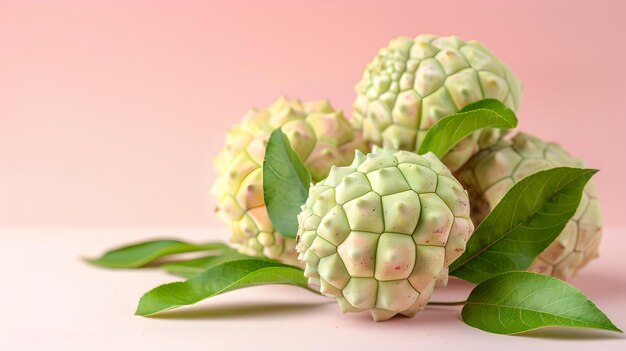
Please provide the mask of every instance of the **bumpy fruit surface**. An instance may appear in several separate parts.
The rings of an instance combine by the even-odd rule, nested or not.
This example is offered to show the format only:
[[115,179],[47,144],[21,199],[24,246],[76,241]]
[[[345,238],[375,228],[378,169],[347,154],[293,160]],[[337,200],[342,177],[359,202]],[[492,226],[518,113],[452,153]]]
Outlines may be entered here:
[[[514,111],[518,108],[521,98],[521,84],[509,68],[480,43],[475,41],[466,42],[456,36],[442,37],[431,35],[420,35],[415,38],[400,37],[391,41],[387,47],[381,49],[373,61],[368,64],[361,81],[356,85],[357,98],[354,103],[353,121],[356,128],[362,130],[365,139],[370,144],[410,151],[418,150],[428,129],[441,118],[456,112],[471,103],[487,98],[498,99]],[[442,159],[451,170],[457,170],[474,154],[498,141],[504,133],[500,130],[485,129],[463,140]]]
[[269,219],[263,199],[262,168],[266,146],[271,133],[280,127],[289,140],[292,147],[311,172],[313,181],[318,181],[326,177],[331,166],[349,164],[356,149],[364,148],[363,141],[339,111],[335,111],[327,101],[306,103],[281,97],[267,109],[251,109],[239,124],[231,128],[227,133],[225,145],[215,161],[218,177],[212,189],[218,204],[217,214],[231,226],[231,241],[236,244],[241,252],[249,255],[260,256],[277,259],[289,264],[297,264],[294,240],[280,235],[273,227]]
[[333,167],[328,177],[311,188],[309,197],[298,218],[299,224],[297,249],[300,258],[305,264],[305,274],[313,286],[319,284],[321,293],[336,298],[343,312],[370,311],[376,321],[386,320],[399,313],[411,317],[426,306],[436,284],[443,287],[447,280],[447,267],[461,255],[473,230],[467,193],[442,162],[431,153],[421,156],[411,152],[376,149],[366,156],[357,151],[354,163],[346,167]]
[[[463,168],[456,173],[458,179],[468,190],[471,199],[472,217],[476,225],[482,221],[514,184],[529,175],[540,171],[559,166],[576,167],[584,167],[583,162],[573,158],[558,144],[545,142],[527,134],[519,133],[510,140],[503,140],[473,157]],[[585,187],[581,202],[576,213],[553,243],[536,258],[528,270],[555,276],[566,281],[574,276],[578,270],[598,255],[598,248],[601,237],[602,220],[599,203],[594,185],[591,181]]]

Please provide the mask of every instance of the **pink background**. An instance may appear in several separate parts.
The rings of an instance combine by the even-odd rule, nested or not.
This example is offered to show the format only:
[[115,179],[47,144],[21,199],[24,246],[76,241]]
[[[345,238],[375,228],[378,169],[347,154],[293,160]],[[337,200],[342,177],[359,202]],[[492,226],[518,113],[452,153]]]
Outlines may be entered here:
[[519,116],[522,129],[561,143],[601,172],[596,178],[609,226],[623,226],[625,129],[626,47],[625,1],[514,1],[497,4],[492,1],[451,2],[445,1],[358,2],[316,1],[316,5],[283,1],[235,2],[219,5],[206,2],[142,1],[83,1],[29,2],[24,0],[0,3],[0,227],[207,227],[217,223],[208,193],[214,174],[211,161],[223,142],[225,129],[239,120],[250,106],[266,106],[281,94],[304,99],[330,98],[334,105],[349,112],[355,95],[353,87],[365,66],[382,46],[395,36],[432,33],[480,40],[512,67],[524,83],[525,92]]
[[[0,301],[10,301],[0,314],[0,349],[109,350],[113,349],[206,350],[208,344],[255,350],[266,344],[278,349],[318,350],[322,343],[310,342],[312,330],[339,349],[371,349],[394,348],[510,350],[624,350],[625,336],[600,332],[550,328],[515,337],[492,335],[462,325],[458,308],[429,307],[417,317],[374,324],[366,314],[341,316],[336,304],[294,287],[274,286],[239,290],[157,319],[132,316],[139,296],[156,285],[176,278],[152,269],[112,272],[85,265],[78,256],[95,257],[107,248],[164,234],[199,242],[227,237],[227,229],[214,217],[208,191],[214,177],[211,161],[223,143],[225,130],[240,119],[250,106],[266,106],[282,94],[309,100],[327,98],[349,115],[356,85],[367,62],[395,36],[432,33],[480,40],[512,67],[526,85],[519,117],[522,129],[559,142],[602,172],[596,176],[609,228],[602,243],[602,255],[573,280],[620,328],[626,328],[625,275],[614,267],[624,266],[624,224],[626,125],[623,105],[626,100],[626,1],[442,1],[321,1],[292,4],[288,1],[227,1],[219,5],[204,1],[60,0],[56,1],[0,0],[0,236],[4,250],[0,257],[1,275],[13,288],[0,290]],[[467,296],[468,286],[453,280],[447,289],[438,289],[433,300],[460,300]]]

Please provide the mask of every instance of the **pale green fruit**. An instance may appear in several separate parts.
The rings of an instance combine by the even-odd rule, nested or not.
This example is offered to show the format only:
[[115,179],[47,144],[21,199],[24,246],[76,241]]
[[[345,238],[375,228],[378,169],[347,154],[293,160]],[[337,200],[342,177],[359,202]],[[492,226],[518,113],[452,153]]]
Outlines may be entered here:
[[328,177],[311,188],[308,200],[298,218],[299,224],[297,249],[300,258],[305,264],[305,274],[312,286],[319,284],[321,294],[337,298],[343,312],[370,311],[375,321],[387,320],[397,314],[413,316],[427,304],[434,287],[446,285],[449,265],[463,253],[467,241],[473,230],[467,193],[442,162],[431,153],[421,156],[411,152],[386,150],[375,148],[373,153],[365,155],[357,151],[354,163],[346,167],[333,167]]
[[[498,99],[514,111],[519,107],[522,93],[521,83],[508,67],[478,41],[464,41],[456,36],[442,37],[431,35],[420,35],[415,38],[401,37],[392,40],[387,47],[381,49],[373,61],[368,64],[361,80],[356,86],[357,97],[353,105],[353,122],[356,128],[363,131],[364,138],[370,144],[410,151],[418,150],[428,129],[441,118],[456,112],[471,103],[488,98]],[[464,139],[442,159],[451,170],[456,170],[478,151],[496,143],[505,132],[498,129],[485,129]]]
[[292,147],[310,171],[314,182],[325,178],[333,164],[342,165],[349,164],[356,149],[364,149],[364,144],[358,132],[354,131],[341,112],[334,110],[328,101],[306,103],[281,97],[267,109],[251,109],[239,124],[231,128],[227,133],[225,145],[215,161],[218,177],[211,191],[217,201],[216,213],[231,227],[231,241],[236,244],[242,253],[255,256],[263,256],[282,261],[289,264],[297,264],[294,240],[280,235],[274,228],[269,219],[263,199],[262,167],[267,143],[271,134],[276,129],[280,127],[289,140]]
[[[543,141],[527,134],[519,133],[510,140],[504,140],[474,156],[456,175],[460,182],[467,188],[470,195],[473,221],[477,226],[504,196],[513,185],[528,175],[554,167],[564,166],[582,168],[584,163],[571,157],[560,145]],[[553,243],[541,253],[531,265],[529,270],[554,276],[563,280],[568,280],[574,276],[577,271],[598,255],[598,247],[600,242],[602,223],[600,206],[594,185],[591,180],[585,187],[580,204],[576,213]]]

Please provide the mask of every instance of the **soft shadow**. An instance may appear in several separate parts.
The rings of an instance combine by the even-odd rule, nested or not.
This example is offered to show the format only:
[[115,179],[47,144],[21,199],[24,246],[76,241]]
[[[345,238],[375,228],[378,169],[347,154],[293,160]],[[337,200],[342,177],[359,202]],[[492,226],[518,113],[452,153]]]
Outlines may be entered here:
[[597,340],[620,339],[626,339],[625,335],[617,333],[606,331],[590,329],[578,329],[554,327],[548,327],[513,335],[519,337],[525,337],[556,340]]
[[[474,284],[469,282],[461,279],[454,276],[450,276],[446,287],[443,288],[448,289],[454,289],[462,291],[470,290],[476,285]],[[436,288],[435,291],[436,291],[441,288]]]
[[447,286],[442,288],[435,288],[430,301],[437,301],[441,302],[448,301],[461,301],[466,299],[469,295],[472,290],[475,286],[474,284],[464,281],[454,277],[450,277]]
[[407,317],[399,314],[384,322],[372,324],[373,320],[369,312],[349,313],[345,318],[350,318],[352,323],[357,323],[369,327],[373,325],[384,327],[388,327],[397,324],[405,325],[409,324],[416,325],[432,326],[437,324],[442,325],[449,325],[450,321],[456,319],[460,319],[460,314],[459,309],[436,306],[420,311],[415,317]]
[[295,314],[300,312],[314,309],[335,302],[324,302],[320,303],[310,303],[306,304],[294,303],[270,303],[244,304],[220,306],[204,306],[190,307],[178,310],[165,312],[152,316],[148,318],[161,319],[184,319],[188,320],[209,319],[220,319],[229,318],[248,317],[260,315],[274,315],[278,314],[285,315]]
[[463,306],[429,306],[427,305],[425,310],[419,312],[415,319],[415,324],[420,325],[432,325],[436,324],[449,325],[450,322],[454,320],[462,321],[460,313],[460,308]]

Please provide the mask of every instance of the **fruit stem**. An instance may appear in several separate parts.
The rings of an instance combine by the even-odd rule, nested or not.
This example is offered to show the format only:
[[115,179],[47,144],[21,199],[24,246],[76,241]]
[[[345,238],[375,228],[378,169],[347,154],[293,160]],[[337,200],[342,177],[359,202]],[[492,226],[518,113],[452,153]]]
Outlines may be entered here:
[[431,301],[427,303],[429,304],[427,305],[442,306],[454,306],[463,305],[468,301],[453,301],[445,302]]

